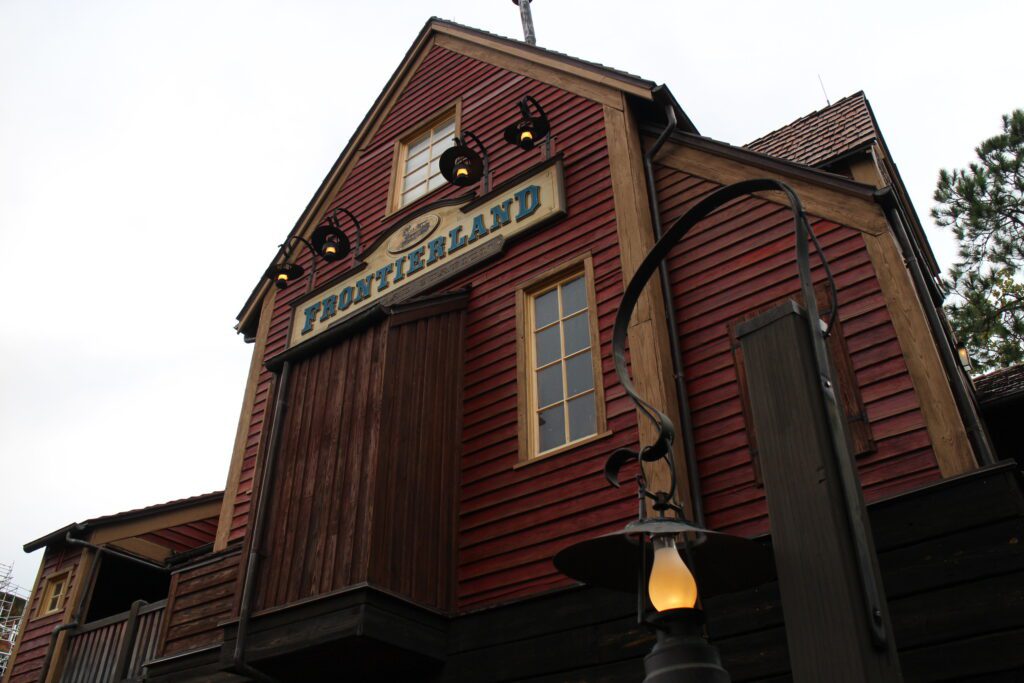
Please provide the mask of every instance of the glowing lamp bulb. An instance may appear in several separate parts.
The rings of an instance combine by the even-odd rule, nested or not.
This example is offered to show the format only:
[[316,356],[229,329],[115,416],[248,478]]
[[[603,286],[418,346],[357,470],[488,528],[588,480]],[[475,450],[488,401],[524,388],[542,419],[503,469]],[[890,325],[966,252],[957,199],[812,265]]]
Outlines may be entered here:
[[532,131],[528,129],[523,129],[520,134],[520,142],[528,142],[533,141],[534,137]]
[[323,254],[332,256],[337,253],[337,248],[332,244],[327,243],[323,248]]
[[681,608],[693,608],[697,599],[697,587],[694,577],[680,556],[673,536],[657,536],[653,539],[654,559],[648,587],[649,597],[653,606],[659,612]]
[[284,272],[278,273],[276,278],[279,283],[287,283],[289,278],[288,274]]
[[465,165],[461,165],[456,168],[455,173],[456,177],[465,177],[469,175],[469,170]]

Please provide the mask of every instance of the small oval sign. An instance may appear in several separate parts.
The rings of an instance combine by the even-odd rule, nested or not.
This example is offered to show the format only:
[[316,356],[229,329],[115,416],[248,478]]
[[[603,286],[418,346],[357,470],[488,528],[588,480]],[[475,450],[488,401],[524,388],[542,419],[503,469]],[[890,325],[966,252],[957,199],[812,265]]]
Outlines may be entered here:
[[395,255],[403,253],[425,240],[436,229],[440,222],[440,216],[433,214],[427,214],[418,217],[401,227],[388,242],[388,251]]

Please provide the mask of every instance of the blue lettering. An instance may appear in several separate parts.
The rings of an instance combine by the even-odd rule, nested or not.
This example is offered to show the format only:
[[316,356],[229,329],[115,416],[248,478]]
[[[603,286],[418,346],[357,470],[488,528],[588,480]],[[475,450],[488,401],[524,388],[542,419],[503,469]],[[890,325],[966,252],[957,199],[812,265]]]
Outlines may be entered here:
[[377,270],[375,274],[378,282],[378,292],[382,291],[389,286],[388,279],[388,275],[392,272],[393,268],[392,264],[388,264]]
[[507,199],[499,205],[492,207],[490,210],[493,220],[490,230],[494,231],[509,223],[511,219],[510,214],[512,199]]
[[449,254],[462,248],[468,243],[465,236],[461,235],[462,226],[458,226],[449,231],[450,244],[448,250]]
[[484,225],[482,213],[474,217],[471,233],[468,239],[469,244],[480,238],[487,237],[488,231]]
[[446,238],[442,236],[430,241],[427,245],[429,252],[428,258],[425,264],[429,265],[445,257],[445,248]]
[[353,288],[349,286],[343,289],[340,295],[339,307],[343,311],[352,305],[353,302],[354,292]]
[[394,263],[395,269],[395,275],[392,282],[397,282],[405,278],[404,268],[406,259],[406,256],[403,255],[396,259]]
[[337,296],[332,294],[323,299],[322,304],[322,314],[319,322],[323,322],[334,316],[337,312]]
[[518,212],[515,218],[517,222],[533,214],[540,207],[540,187],[536,185],[532,185],[514,194],[518,207]]
[[422,259],[425,253],[424,247],[420,247],[407,254],[409,265],[408,274],[410,275],[422,269],[424,266]]
[[372,274],[362,279],[356,281],[356,294],[354,302],[357,303],[370,297],[371,295],[371,289],[374,277]]
[[301,334],[306,334],[312,330],[315,319],[320,308],[320,303],[315,303],[304,309],[305,323],[301,331]]

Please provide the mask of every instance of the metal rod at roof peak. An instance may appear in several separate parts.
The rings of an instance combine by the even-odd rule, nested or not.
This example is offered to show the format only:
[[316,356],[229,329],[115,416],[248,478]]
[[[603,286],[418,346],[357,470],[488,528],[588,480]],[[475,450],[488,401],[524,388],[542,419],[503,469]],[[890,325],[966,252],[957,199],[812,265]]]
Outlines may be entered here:
[[512,0],[519,7],[524,34],[524,41],[531,45],[536,45],[536,39],[530,6],[533,0],[526,0],[524,3],[519,0]]

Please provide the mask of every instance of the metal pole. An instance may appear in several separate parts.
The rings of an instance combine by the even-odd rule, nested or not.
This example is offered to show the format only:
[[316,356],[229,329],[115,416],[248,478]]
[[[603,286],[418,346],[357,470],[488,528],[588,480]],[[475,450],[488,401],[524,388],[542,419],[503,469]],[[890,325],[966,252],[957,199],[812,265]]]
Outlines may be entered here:
[[519,0],[513,0],[514,3],[519,6],[524,35],[524,41],[531,45],[536,45],[536,39],[532,17],[530,6],[532,0],[526,0],[524,3]]

